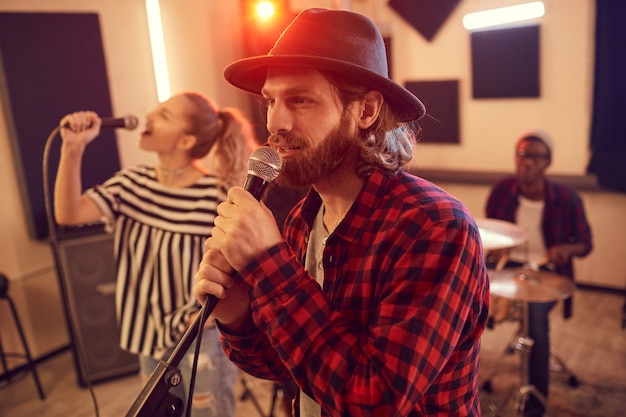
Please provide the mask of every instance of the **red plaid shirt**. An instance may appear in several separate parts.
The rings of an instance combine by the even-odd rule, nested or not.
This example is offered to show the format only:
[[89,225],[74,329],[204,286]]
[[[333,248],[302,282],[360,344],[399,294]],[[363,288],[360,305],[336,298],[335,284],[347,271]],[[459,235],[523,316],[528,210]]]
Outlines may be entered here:
[[323,252],[324,280],[323,290],[303,267],[311,225],[322,203],[314,190],[291,213],[285,224],[285,242],[276,246],[238,273],[251,287],[251,305],[254,324],[245,335],[224,334],[223,342],[229,357],[245,371],[260,378],[283,381],[293,378],[303,390],[322,405],[322,416],[480,416],[477,380],[480,339],[488,314],[489,289],[479,232],[469,212],[459,201],[427,181],[403,172],[390,179],[374,171],[343,221],[329,238]]

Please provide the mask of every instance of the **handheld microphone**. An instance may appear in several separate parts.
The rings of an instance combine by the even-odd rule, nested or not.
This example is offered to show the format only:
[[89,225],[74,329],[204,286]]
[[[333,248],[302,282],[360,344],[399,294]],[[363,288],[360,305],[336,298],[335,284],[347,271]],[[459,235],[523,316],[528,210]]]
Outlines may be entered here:
[[123,128],[129,130],[134,130],[138,126],[139,122],[137,117],[133,115],[127,115],[120,118],[116,118],[108,117],[102,118],[101,128]]
[[282,166],[282,160],[276,150],[266,146],[263,146],[256,149],[250,156],[248,160],[248,175],[244,184],[243,188],[254,196],[257,200],[261,200],[268,185],[277,177]]
[[[138,126],[139,122],[137,117],[133,115],[128,115],[120,118],[106,117],[101,118],[101,128],[123,128],[129,130],[134,130]],[[61,126],[65,128],[69,127],[69,123],[66,123]]]

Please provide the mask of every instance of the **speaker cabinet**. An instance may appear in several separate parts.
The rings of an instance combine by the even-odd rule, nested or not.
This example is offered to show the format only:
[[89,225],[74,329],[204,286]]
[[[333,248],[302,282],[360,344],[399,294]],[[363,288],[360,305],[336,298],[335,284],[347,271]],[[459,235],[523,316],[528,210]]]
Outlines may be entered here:
[[115,307],[115,270],[113,236],[107,233],[102,233],[89,236],[69,239],[52,243],[57,261],[57,266],[67,318],[73,343],[74,360],[80,384],[86,386],[88,381],[94,383],[137,372],[139,368],[137,357],[119,348],[119,338]]

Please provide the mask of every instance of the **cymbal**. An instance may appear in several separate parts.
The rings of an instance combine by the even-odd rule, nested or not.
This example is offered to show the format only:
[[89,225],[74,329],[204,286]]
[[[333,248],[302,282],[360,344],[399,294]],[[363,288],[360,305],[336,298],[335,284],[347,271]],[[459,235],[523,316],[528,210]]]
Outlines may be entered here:
[[476,219],[476,223],[479,229],[484,251],[499,249],[511,248],[520,245],[528,240],[528,234],[525,228],[510,222],[496,219],[483,218],[481,219]]
[[573,281],[562,275],[550,272],[538,271],[527,268],[511,268],[499,271],[489,270],[490,290],[492,294],[512,299],[530,302],[548,302],[566,298],[572,294],[575,288]]

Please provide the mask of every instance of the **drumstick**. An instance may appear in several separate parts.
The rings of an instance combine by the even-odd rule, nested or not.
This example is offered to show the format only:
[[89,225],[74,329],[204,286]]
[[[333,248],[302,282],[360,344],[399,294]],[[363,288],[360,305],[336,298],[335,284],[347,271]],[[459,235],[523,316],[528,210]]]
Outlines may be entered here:
[[508,252],[504,252],[498,261],[495,267],[495,271],[501,271],[509,260],[509,256]]
[[537,267],[543,267],[551,271],[555,271],[556,269],[556,265],[552,262],[550,260],[548,256],[547,255],[536,263]]

